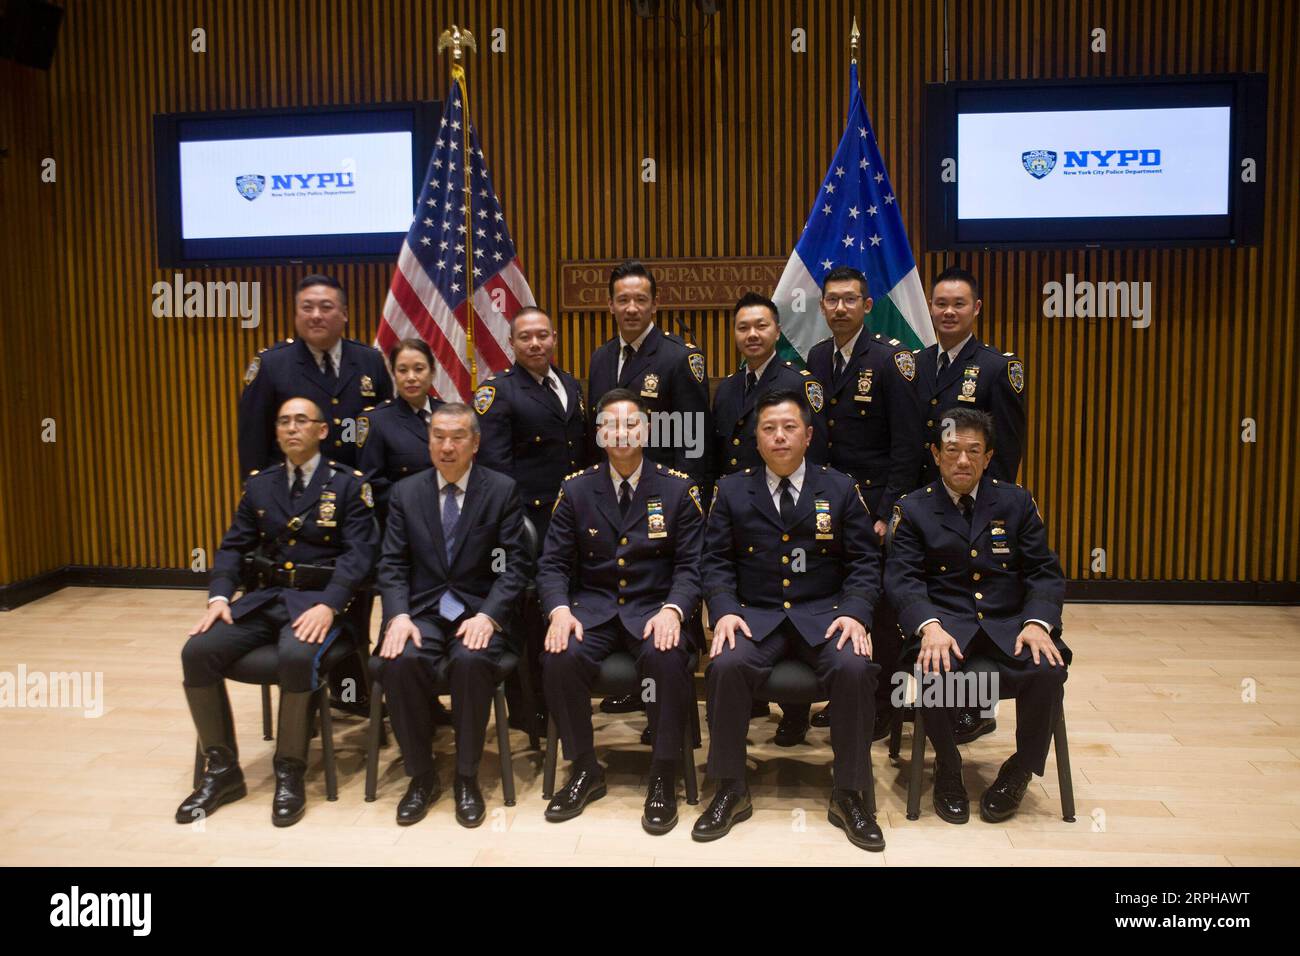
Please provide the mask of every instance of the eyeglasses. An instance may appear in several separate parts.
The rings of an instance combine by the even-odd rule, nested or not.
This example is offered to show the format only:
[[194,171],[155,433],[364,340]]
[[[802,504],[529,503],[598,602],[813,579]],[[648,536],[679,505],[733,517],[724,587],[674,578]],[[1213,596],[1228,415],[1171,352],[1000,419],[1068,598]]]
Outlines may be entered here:
[[324,420],[311,418],[304,415],[290,416],[280,416],[275,419],[275,424],[277,428],[288,428],[291,426],[295,426],[299,428],[304,428],[310,423],[323,423]]
[[863,297],[859,295],[848,295],[844,296],[829,296],[822,299],[826,306],[832,309],[838,308],[842,302],[847,308],[853,308],[863,301]]

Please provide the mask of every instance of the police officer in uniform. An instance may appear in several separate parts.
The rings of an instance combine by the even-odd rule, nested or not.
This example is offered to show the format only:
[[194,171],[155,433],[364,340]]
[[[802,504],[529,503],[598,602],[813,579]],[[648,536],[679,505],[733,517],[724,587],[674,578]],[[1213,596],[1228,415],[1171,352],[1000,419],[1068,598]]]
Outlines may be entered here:
[[373,489],[381,532],[386,522],[389,492],[397,481],[432,468],[429,446],[429,422],[443,401],[430,395],[435,367],[431,349],[423,340],[412,338],[399,341],[390,351],[389,360],[398,393],[397,397],[368,408],[356,420],[356,442],[359,449],[358,467],[364,472]]
[[816,671],[820,693],[831,700],[831,742],[834,758],[829,818],[855,846],[872,851],[884,850],[884,838],[862,793],[869,783],[868,729],[873,721],[875,686],[881,669],[871,660],[871,616],[880,588],[880,557],[867,508],[851,477],[805,460],[812,437],[811,415],[801,393],[774,391],[757,400],[758,446],[765,465],[721,478],[716,488],[708,520],[703,562],[705,597],[715,629],[707,680],[710,717],[709,775],[717,782],[715,795],[694,826],[692,836],[697,841],[717,840],[753,813],[745,777],[747,723],[754,694],[780,660],[790,656],[807,663]]
[[940,474],[928,449],[930,443],[941,441],[942,422],[936,413],[941,409],[963,407],[989,412],[998,434],[999,448],[989,467],[990,475],[1004,482],[1015,483],[1022,457],[1026,431],[1025,364],[1012,353],[1002,353],[975,338],[973,332],[982,307],[978,280],[969,272],[956,266],[945,269],[934,279],[929,309],[938,342],[916,353],[916,380],[926,423],[925,448],[919,485],[935,482]]
[[689,629],[683,626],[697,613],[700,597],[700,550],[704,521],[700,491],[690,477],[644,457],[645,410],[637,395],[621,388],[605,394],[597,406],[607,461],[565,479],[550,525],[536,581],[548,620],[543,667],[546,698],[571,765],[570,779],[546,807],[546,819],[555,822],[571,819],[606,791],[603,771],[595,756],[589,692],[602,660],[620,648],[634,653],[642,680],[654,682],[648,709],[654,732],[650,777],[641,824],[649,834],[666,834],[677,822],[676,777],[688,706],[695,706],[693,674],[690,668]]
[[515,478],[527,514],[543,540],[560,485],[565,476],[586,465],[586,413],[579,381],[552,362],[558,338],[548,313],[532,305],[521,310],[511,319],[511,343],[516,363],[478,388],[475,399],[483,439],[476,459],[479,464]]
[[[940,273],[933,283],[930,306],[937,343],[917,353],[917,385],[926,421],[926,442],[942,444],[942,419],[936,411],[952,407],[977,409],[991,414],[1000,444],[989,466],[989,475],[1002,482],[1015,483],[1019,469],[1026,433],[1025,371],[1023,362],[1012,353],[1002,353],[975,338],[973,333],[982,305],[978,280],[969,271],[953,266]],[[981,715],[979,708],[958,708],[953,729],[958,743],[966,743],[996,729],[995,718]],[[931,484],[939,479],[939,473],[927,444],[919,484]]]
[[[262,645],[277,643],[280,695],[274,764],[276,783],[271,822],[280,827],[295,824],[305,812],[304,778],[309,734],[309,707],[318,683],[318,665],[328,647],[341,638],[340,615],[346,610],[374,565],[378,543],[371,491],[359,472],[323,457],[319,448],[329,430],[319,406],[299,397],[283,403],[274,422],[285,461],[250,473],[233,522],[213,563],[208,609],[181,650],[185,692],[206,764],[198,788],[177,808],[176,822],[189,823],[246,794],[223,677],[230,664]],[[257,585],[232,601],[247,573],[256,579]]]
[[[393,397],[392,384],[382,354],[368,345],[342,337],[348,320],[346,295],[338,280],[326,275],[308,275],[298,282],[295,294],[295,328],[297,337],[263,350],[248,366],[238,408],[238,445],[241,471],[245,474],[280,460],[273,423],[278,409],[288,398],[305,397],[315,402],[327,417],[328,433],[321,446],[333,459],[356,468],[359,450],[355,438],[357,419],[364,408]],[[348,660],[331,674],[332,704],[356,715],[367,716],[366,680],[358,664]]]
[[[865,275],[849,266],[833,268],[822,284],[821,311],[833,335],[814,346],[808,357],[808,370],[822,382],[828,382],[826,412],[829,435],[829,465],[853,477],[872,515],[878,542],[883,542],[888,516],[897,497],[913,488],[919,468],[923,438],[920,406],[914,386],[916,370],[913,354],[900,341],[869,332],[864,323],[872,305]],[[885,601],[875,612],[875,659],[886,675],[891,673],[901,643],[891,609]],[[892,714],[888,679],[879,682],[873,740],[887,736]],[[825,710],[813,722],[819,726],[830,724]]]
[[308,275],[299,282],[295,294],[295,328],[297,337],[263,350],[248,366],[238,409],[238,447],[242,474],[280,460],[273,421],[281,404],[292,397],[306,397],[316,402],[328,416],[329,432],[321,447],[337,460],[354,467],[357,463],[357,446],[354,436],[356,417],[366,408],[393,397],[392,384],[382,356],[377,350],[358,341],[342,338],[348,320],[346,294],[337,280],[325,275]]
[[[1072,654],[1060,637],[1065,582],[1058,560],[1049,547],[1043,523],[1030,493],[1016,484],[990,477],[988,467],[995,456],[995,425],[987,412],[955,407],[942,413],[953,421],[941,444],[932,446],[940,480],[908,494],[895,505],[890,524],[891,545],[886,565],[886,586],[908,639],[901,662],[919,666],[922,682],[940,682],[941,706],[926,706],[937,691],[923,687],[917,706],[925,706],[925,729],[936,751],[936,772],[933,795],[936,813],[949,823],[964,824],[970,815],[951,712],[956,701],[941,678],[970,669],[996,674],[999,693],[1016,699],[1016,749],[980,800],[980,816],[987,822],[1003,822],[1016,813],[1033,774],[1043,775]],[[992,699],[980,703],[991,709]]]
[[[638,397],[652,421],[652,437],[643,454],[652,461],[688,474],[706,495],[711,464],[708,442],[711,435],[708,386],[705,357],[695,346],[670,333],[661,331],[656,324],[657,288],[654,277],[641,262],[625,261],[612,270],[609,282],[609,307],[618,327],[618,335],[596,349],[591,356],[587,395],[593,400],[616,388],[626,388]],[[636,695],[605,699],[600,705],[603,712],[622,713],[643,708]],[[653,427],[655,415],[673,413],[683,429],[672,433]],[[592,444],[592,461],[605,457],[596,440],[595,414],[587,432]],[[697,623],[697,638],[703,635]]]

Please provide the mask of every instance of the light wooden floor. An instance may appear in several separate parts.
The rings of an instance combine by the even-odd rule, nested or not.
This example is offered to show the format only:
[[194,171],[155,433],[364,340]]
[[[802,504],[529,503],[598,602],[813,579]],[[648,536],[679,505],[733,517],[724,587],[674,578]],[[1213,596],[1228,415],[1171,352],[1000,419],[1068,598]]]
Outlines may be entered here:
[[[326,802],[318,745],[313,746],[307,818],[281,831],[269,825],[272,744],[261,740],[258,689],[231,684],[250,797],[221,809],[201,830],[171,822],[175,807],[188,792],[195,738],[180,688],[179,648],[204,602],[200,592],[77,588],[0,615],[0,672],[103,671],[104,715],[94,720],[70,710],[0,709],[0,864],[91,865],[369,864],[646,865],[784,864],[803,865],[1235,865],[1300,863],[1300,608],[1180,607],[1069,605],[1065,631],[1077,657],[1065,693],[1079,820],[1071,825],[1060,820],[1054,763],[1034,782],[1018,816],[1007,825],[948,826],[932,814],[928,772],[920,821],[906,821],[904,770],[889,763],[883,741],[874,750],[885,854],[855,850],[825,819],[829,753],[825,731],[810,731],[811,744],[791,752],[771,745],[775,719],[750,725],[756,816],[717,844],[695,845],[688,836],[696,811],[682,803],[682,823],[667,837],[648,837],[638,825],[647,753],[637,744],[641,715],[596,718],[598,749],[609,770],[610,794],[575,821],[557,825],[543,821],[539,754],[527,751],[524,734],[512,733],[518,805],[502,806],[493,732],[480,774],[491,817],[474,832],[455,825],[448,795],[417,827],[397,828],[393,809],[405,787],[395,745],[382,752],[379,801],[363,802],[363,721],[339,719],[340,800]],[[1013,747],[1014,707],[999,714],[999,730],[965,749],[966,782],[974,801]],[[451,780],[451,755],[442,752],[437,763],[445,785]],[[1243,683],[1253,682],[1255,702],[1243,702]],[[450,749],[450,730],[443,730],[438,745]]]

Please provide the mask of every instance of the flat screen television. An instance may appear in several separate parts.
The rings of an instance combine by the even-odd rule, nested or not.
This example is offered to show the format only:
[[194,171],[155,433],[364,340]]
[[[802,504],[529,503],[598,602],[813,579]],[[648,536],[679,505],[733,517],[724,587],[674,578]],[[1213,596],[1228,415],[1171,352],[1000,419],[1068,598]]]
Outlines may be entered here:
[[315,108],[252,110],[157,115],[153,117],[158,261],[161,267],[299,263],[305,261],[394,261],[409,226],[442,112],[438,103],[407,102]]
[[1054,248],[1257,244],[1261,240],[1264,204],[1266,79],[1261,73],[1137,78],[940,83],[926,85],[926,247],[931,249]]

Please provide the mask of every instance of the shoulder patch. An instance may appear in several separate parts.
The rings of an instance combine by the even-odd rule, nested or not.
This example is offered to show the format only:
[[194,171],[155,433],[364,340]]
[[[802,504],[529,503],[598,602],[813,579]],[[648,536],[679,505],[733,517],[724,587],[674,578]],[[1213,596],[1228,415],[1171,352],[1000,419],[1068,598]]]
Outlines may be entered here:
[[903,518],[903,511],[901,505],[895,504],[893,508],[892,514],[889,526],[889,534],[891,539]]
[[894,356],[894,361],[898,370],[903,377],[910,382],[914,380],[916,371],[915,361],[911,352],[907,351],[899,351]]
[[705,359],[702,353],[693,350],[688,357],[688,363],[692,374],[698,382],[703,383],[706,381],[706,376]]
[[496,387],[488,384],[479,387],[475,394],[474,401],[474,407],[478,415],[482,415],[486,413],[492,405],[495,398],[496,391]]
[[361,488],[360,497],[367,507],[373,509],[374,505],[373,493],[371,486],[368,482],[363,482]]
[[[820,383],[814,380],[804,382],[804,391],[809,405],[816,414],[822,411],[824,403],[824,396],[822,387]],[[806,370],[803,374],[807,375]]]
[[1019,360],[1014,360],[1007,363],[1007,374],[1009,382],[1011,386],[1017,394],[1021,393],[1024,388],[1024,371],[1023,362]]
[[691,500],[695,505],[700,514],[703,515],[704,511],[703,512],[702,502],[698,486],[692,484],[688,490],[688,494]]
[[370,424],[367,416],[362,415],[357,417],[356,421],[355,436],[356,444],[358,448],[363,448],[369,433]]
[[552,506],[552,516],[554,513],[564,496],[564,491],[562,487],[557,494],[557,496]]
[[244,381],[245,385],[251,385],[257,376],[260,369],[261,361],[260,357],[255,356],[252,359],[244,375]]

